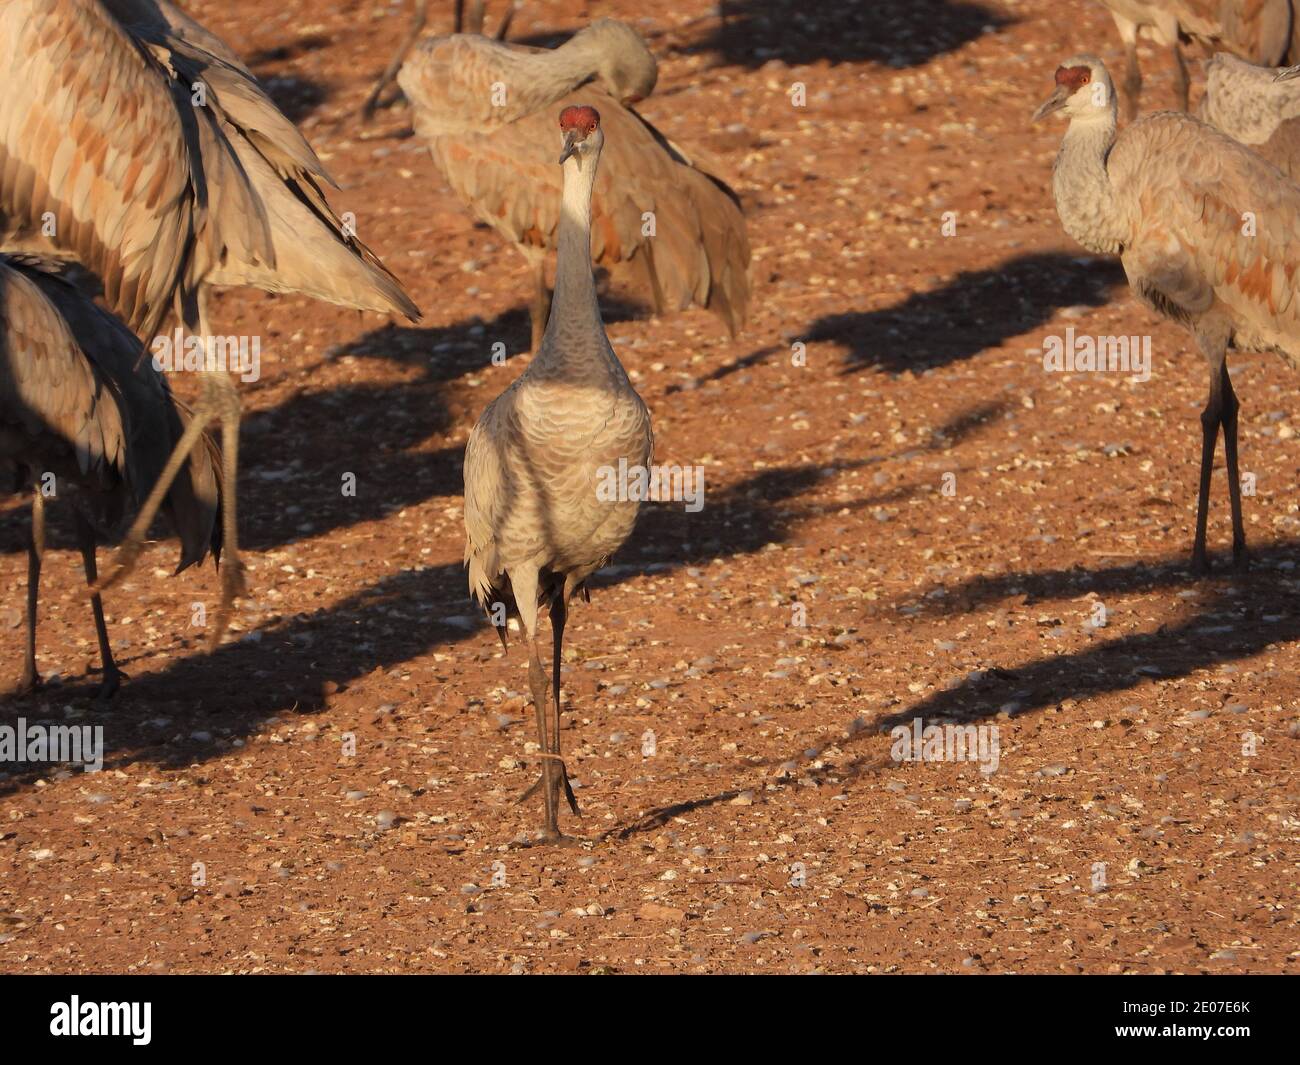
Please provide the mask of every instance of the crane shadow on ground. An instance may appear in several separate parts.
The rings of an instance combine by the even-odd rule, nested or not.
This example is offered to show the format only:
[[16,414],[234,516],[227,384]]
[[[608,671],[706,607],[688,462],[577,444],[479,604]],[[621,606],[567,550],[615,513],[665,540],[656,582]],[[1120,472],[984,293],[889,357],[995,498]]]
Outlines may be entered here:
[[296,125],[317,111],[331,96],[332,90],[322,82],[296,74],[258,76],[258,81],[282,113]]
[[825,60],[835,63],[875,62],[898,68],[919,66],[942,54],[954,51],[992,30],[1006,26],[1011,20],[990,6],[970,0],[879,0],[833,4],[809,4],[800,0],[718,0],[718,18],[708,19],[709,31],[679,47],[686,53],[716,53],[728,64],[755,69],[774,59],[798,66]]
[[[408,506],[461,493],[462,446],[437,444],[452,423],[439,380],[421,379],[377,384],[355,384],[319,392],[303,392],[248,419],[244,432],[248,460],[241,469],[241,502],[243,506],[243,542],[249,549],[264,551],[385,517]],[[289,454],[275,447],[273,442],[291,439],[302,443]]]
[[[311,714],[325,709],[331,698],[326,683],[344,693],[351,683],[377,671],[394,671],[432,649],[479,637],[485,654],[495,653],[496,641],[485,634],[486,620],[469,614],[462,566],[449,564],[397,572],[327,608],[268,621],[242,640],[226,643],[210,654],[198,652],[171,660],[165,668],[127,681],[111,709],[69,718],[63,708],[72,703],[89,704],[97,681],[92,676],[67,682],[28,696],[5,699],[0,705],[0,726],[15,726],[20,716],[29,723],[103,725],[105,770],[136,761],[173,768],[228,754],[232,743],[257,733],[268,719],[282,713]],[[49,774],[48,765],[16,771],[0,782],[0,794],[11,792]],[[431,666],[428,679],[410,679],[411,691],[439,678]]]
[[[601,840],[621,840],[662,827],[674,817],[731,800],[749,790],[760,802],[766,786],[817,785],[843,789],[865,776],[899,767],[889,756],[886,732],[919,718],[928,724],[947,719],[972,723],[997,716],[1010,703],[1014,717],[1048,709],[1067,699],[1085,699],[1131,690],[1146,681],[1169,680],[1257,655],[1272,645],[1300,640],[1300,583],[1280,591],[1278,577],[1300,559],[1300,539],[1268,545],[1253,552],[1254,568],[1248,573],[1209,580],[1191,576],[1184,561],[1011,574],[970,580],[936,602],[920,593],[912,602],[925,603],[925,616],[957,614],[1012,596],[1026,595],[1029,601],[1076,598],[1085,591],[1124,593],[1200,589],[1206,601],[1151,631],[1105,638],[1105,629],[1098,630],[1090,645],[1079,650],[986,669],[956,685],[869,720],[856,720],[840,735],[819,734],[809,751],[806,743],[784,760],[773,758],[747,763],[735,773],[746,780],[698,798],[680,798],[646,811],[602,834]],[[818,767],[813,764],[831,744],[846,753],[870,744],[871,750]],[[783,771],[778,777],[770,772],[779,765]]]
[[[1112,290],[1126,282],[1122,269],[1115,261],[1093,261],[1061,253],[1038,253],[1017,257],[995,267],[962,273],[940,288],[910,295],[891,307],[822,316],[789,341],[832,344],[844,351],[842,374],[874,369],[894,374],[936,368],[964,360],[1042,326],[1061,308],[1076,306],[1101,307],[1112,301]],[[775,356],[788,357],[791,345],[766,345],[695,380],[696,387],[761,365]]]
[[899,304],[873,311],[838,314],[817,319],[799,338],[807,342],[830,342],[845,350],[844,374],[873,368],[893,373],[937,367],[964,360],[1042,326],[1061,308],[1076,306],[1101,307],[1111,301],[1111,289],[1125,281],[1121,266],[1114,262],[1085,260],[1061,253],[1040,253],[1017,257],[992,268],[963,272],[940,288],[910,295]]
[[[644,508],[632,539],[613,565],[599,572],[591,582],[597,587],[618,582],[633,574],[658,573],[758,551],[769,543],[786,543],[799,523],[819,515],[847,510],[853,512],[907,502],[921,493],[939,491],[939,470],[923,470],[920,477],[908,482],[880,486],[881,491],[857,498],[799,502],[799,497],[842,474],[896,460],[912,460],[946,452],[986,429],[1009,408],[1005,401],[991,401],[964,409],[933,430],[929,442],[888,454],[766,469],[718,491],[706,491],[706,503],[698,513],[685,512],[679,503],[656,503]],[[943,472],[962,472],[949,462]],[[933,484],[925,484],[926,474],[933,474]]]
[[1291,572],[1300,557],[1300,541],[1292,540],[1256,548],[1251,571],[1208,579],[1192,576],[1185,560],[1149,564],[1139,562],[1091,570],[1078,567],[1065,570],[980,577],[947,590],[942,600],[919,594],[913,602],[924,605],[917,617],[964,614],[984,604],[1023,594],[1028,602],[1075,599],[1087,593],[1125,595],[1156,591],[1193,590],[1203,593],[1201,605],[1190,611],[1180,602],[1177,614],[1153,631],[1107,637],[1105,628],[1095,629],[1087,648],[991,669],[872,723],[886,728],[921,718],[956,717],[975,719],[994,716],[1009,702],[1017,715],[1057,705],[1066,698],[1085,698],[1132,689],[1145,680],[1167,680],[1258,654],[1270,645],[1300,640],[1300,588],[1281,584],[1279,574]]

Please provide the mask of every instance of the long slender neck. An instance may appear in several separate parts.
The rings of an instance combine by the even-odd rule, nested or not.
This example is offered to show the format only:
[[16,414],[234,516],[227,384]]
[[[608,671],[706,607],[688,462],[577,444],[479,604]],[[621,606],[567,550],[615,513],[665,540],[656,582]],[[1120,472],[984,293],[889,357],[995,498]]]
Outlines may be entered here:
[[1094,252],[1115,253],[1121,250],[1123,229],[1114,192],[1107,170],[1107,160],[1116,136],[1116,118],[1112,108],[1099,113],[1073,118],[1066,132],[1054,169],[1053,190],[1059,216],[1066,231],[1083,246]]
[[598,55],[594,55],[584,39],[576,37],[557,49],[528,53],[515,53],[516,70],[512,72],[526,87],[525,97],[529,101],[545,100],[549,103],[567,95],[594,76],[598,68]]
[[558,235],[556,280],[551,310],[538,358],[550,364],[569,361],[598,353],[611,354],[600,313],[591,261],[591,203],[599,153],[595,152],[579,161],[576,154],[563,164],[563,193]]

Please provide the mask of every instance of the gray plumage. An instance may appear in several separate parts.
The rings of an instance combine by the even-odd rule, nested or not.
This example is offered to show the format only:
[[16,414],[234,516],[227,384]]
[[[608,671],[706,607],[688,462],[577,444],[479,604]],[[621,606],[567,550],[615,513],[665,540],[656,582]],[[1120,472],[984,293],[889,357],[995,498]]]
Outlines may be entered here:
[[[53,265],[22,257],[0,256],[0,465],[17,472],[16,486],[33,491],[33,534],[29,545],[28,636],[23,688],[37,684],[34,647],[46,488],[53,487],[55,499],[71,501],[89,583],[95,580],[95,544],[116,541],[156,481],[190,417],[130,331],[56,275]],[[180,571],[220,552],[220,464],[214,443],[205,436],[167,492],[161,509],[181,541]],[[103,663],[102,699],[112,695],[119,675],[110,653],[99,595],[92,602]]]
[[1294,180],[1300,179],[1300,83],[1293,80],[1279,80],[1278,71],[1244,62],[1231,55],[1218,54],[1208,63],[1206,89],[1198,107],[1197,116],[1256,152]]
[[[485,410],[469,437],[464,464],[466,548],[470,592],[494,616],[494,602],[516,607],[530,646],[530,684],[538,715],[539,743],[546,769],[539,783],[546,797],[546,838],[558,838],[556,811],[561,784],[567,789],[567,774],[559,757],[559,675],[563,628],[568,599],[610,558],[632,532],[640,500],[601,497],[602,471],[650,467],[653,444],[649,413],[609,344],[600,315],[590,260],[591,195],[604,138],[598,119],[589,132],[569,132],[574,152],[563,164],[563,189],[554,306],[541,345],[524,373]],[[553,630],[554,726],[548,737],[544,714],[546,683],[537,642],[538,607],[548,602]]]
[[1182,324],[1194,336],[1210,367],[1210,397],[1202,417],[1202,461],[1194,567],[1206,569],[1205,535],[1209,485],[1218,426],[1223,425],[1234,533],[1234,558],[1243,562],[1245,553],[1237,459],[1237,402],[1227,370],[1226,351],[1275,352],[1294,366],[1300,354],[1300,301],[1297,297],[1295,248],[1300,247],[1300,188],[1250,150],[1194,117],[1168,111],[1146,116],[1117,135],[1117,110],[1112,82],[1101,60],[1085,55],[1066,60],[1056,73],[1057,87],[1035,117],[1061,112],[1070,120],[1053,173],[1053,192],[1062,224],[1071,236],[1091,251],[1119,255],[1134,294],[1151,309]]

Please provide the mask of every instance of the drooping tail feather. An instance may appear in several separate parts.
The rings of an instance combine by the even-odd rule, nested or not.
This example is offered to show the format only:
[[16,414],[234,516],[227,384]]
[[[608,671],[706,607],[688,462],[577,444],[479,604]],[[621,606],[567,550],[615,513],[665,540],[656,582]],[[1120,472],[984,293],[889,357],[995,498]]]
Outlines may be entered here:
[[[219,562],[222,543],[222,489],[220,448],[211,433],[205,430],[169,489],[162,508],[172,528],[181,542],[181,557],[175,573],[202,562],[209,553]],[[173,447],[191,421],[194,413],[188,405],[168,393],[172,406],[168,416]]]

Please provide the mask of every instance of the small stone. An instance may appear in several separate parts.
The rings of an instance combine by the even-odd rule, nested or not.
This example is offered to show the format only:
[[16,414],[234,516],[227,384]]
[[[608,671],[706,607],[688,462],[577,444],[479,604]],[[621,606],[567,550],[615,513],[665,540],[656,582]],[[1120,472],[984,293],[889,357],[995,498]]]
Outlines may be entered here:
[[642,904],[638,910],[638,917],[645,920],[679,923],[685,920],[686,912],[678,908],[651,901]]

